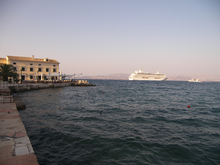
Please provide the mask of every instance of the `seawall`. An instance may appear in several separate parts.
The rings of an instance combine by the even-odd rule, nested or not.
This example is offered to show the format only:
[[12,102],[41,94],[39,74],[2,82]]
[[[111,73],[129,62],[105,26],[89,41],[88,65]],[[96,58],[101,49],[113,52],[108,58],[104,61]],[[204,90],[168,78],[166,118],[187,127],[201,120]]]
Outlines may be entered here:
[[30,83],[20,84],[16,86],[17,85],[13,86],[9,86],[9,88],[12,94],[13,93],[17,93],[26,91],[35,90],[41,89],[52,88],[56,88],[68,86],[70,86],[73,84],[70,82],[66,83]]
[[33,90],[43,89],[52,88],[58,88],[68,86],[85,86],[83,87],[92,86],[97,86],[92,84],[91,84],[87,82],[88,83],[82,83],[80,82],[81,80],[74,82],[69,82],[53,83],[27,83],[21,84],[10,86],[9,87],[9,88],[11,92],[12,93],[16,93],[28,91]]

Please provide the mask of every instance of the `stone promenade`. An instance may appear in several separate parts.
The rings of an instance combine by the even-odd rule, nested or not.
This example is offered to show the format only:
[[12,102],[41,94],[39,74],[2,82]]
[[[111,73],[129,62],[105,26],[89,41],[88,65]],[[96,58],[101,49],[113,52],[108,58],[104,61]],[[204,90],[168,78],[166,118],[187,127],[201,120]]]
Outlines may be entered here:
[[23,124],[18,111],[14,102],[11,103],[0,103],[0,165],[39,165],[28,136],[27,135],[26,130]]

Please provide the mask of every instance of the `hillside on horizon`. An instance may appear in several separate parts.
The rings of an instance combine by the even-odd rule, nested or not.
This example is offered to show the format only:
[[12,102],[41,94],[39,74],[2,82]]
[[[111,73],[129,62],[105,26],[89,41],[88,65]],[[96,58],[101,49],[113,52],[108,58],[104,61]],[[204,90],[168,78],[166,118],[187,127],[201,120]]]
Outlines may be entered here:
[[[220,75],[212,75],[204,74],[202,75],[167,75],[167,81],[187,81],[193,78],[199,79],[201,81],[209,81],[220,82]],[[80,79],[95,79],[112,80],[128,80],[128,77],[131,75],[129,74],[118,73],[116,74],[101,75],[93,76],[84,76],[77,78]]]

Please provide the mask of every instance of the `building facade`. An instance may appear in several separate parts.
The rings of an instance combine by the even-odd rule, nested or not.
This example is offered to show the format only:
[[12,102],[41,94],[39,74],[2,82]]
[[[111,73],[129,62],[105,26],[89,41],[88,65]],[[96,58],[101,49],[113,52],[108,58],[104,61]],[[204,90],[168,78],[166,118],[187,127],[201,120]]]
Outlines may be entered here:
[[59,79],[59,62],[53,59],[44,58],[44,59],[39,58],[35,58],[33,54],[32,57],[28,57],[12,56],[6,56],[6,58],[0,58],[0,63],[4,63],[13,65],[17,71],[17,72],[19,75],[19,79],[26,80],[55,80]]

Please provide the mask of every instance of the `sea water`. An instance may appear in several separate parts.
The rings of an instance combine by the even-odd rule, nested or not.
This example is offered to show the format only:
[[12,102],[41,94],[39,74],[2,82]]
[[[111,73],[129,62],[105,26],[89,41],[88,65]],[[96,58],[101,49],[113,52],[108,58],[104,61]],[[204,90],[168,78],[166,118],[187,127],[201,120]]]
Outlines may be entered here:
[[208,82],[198,83],[167,81],[160,82],[105,80],[90,80],[89,82],[97,86],[91,87],[74,87],[72,86],[60,88],[46,89],[26,92],[20,94],[28,109],[19,112],[26,129],[39,163],[43,165],[81,165],[94,165],[113,164],[117,165],[166,164],[220,164],[220,83],[214,82]]

